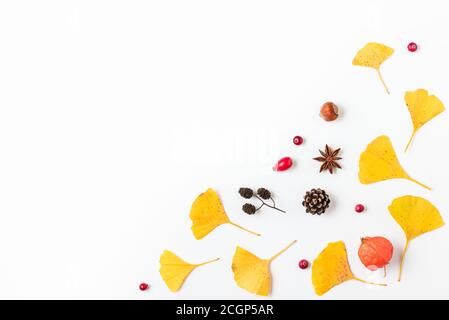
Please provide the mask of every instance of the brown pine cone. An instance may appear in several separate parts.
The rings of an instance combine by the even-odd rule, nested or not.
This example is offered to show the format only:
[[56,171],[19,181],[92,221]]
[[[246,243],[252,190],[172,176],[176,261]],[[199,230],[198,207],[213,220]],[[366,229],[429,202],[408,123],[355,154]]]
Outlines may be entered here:
[[314,215],[316,214],[320,215],[324,213],[329,206],[330,202],[330,198],[324,190],[318,188],[316,189],[312,189],[306,192],[302,205],[306,208],[306,212]]

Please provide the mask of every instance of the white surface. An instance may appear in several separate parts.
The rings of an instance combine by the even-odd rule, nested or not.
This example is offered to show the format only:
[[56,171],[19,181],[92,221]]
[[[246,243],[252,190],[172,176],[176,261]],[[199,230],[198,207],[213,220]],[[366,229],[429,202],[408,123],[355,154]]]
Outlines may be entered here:
[[[402,231],[389,215],[387,206],[393,198],[406,194],[421,195],[432,201],[448,221],[447,183],[449,176],[446,166],[449,113],[445,112],[420,130],[407,156],[402,152],[411,132],[411,122],[403,100],[404,91],[424,87],[449,104],[447,83],[449,10],[448,1],[52,1],[0,1],[0,298],[116,298],[135,299],[258,298],[234,285],[230,264],[237,244],[263,257],[270,256],[295,238],[300,242],[272,264],[273,299],[314,299],[310,270],[300,271],[296,263],[302,258],[313,260],[329,241],[345,240],[353,272],[362,278],[381,282],[381,273],[371,273],[360,264],[356,253],[361,235],[384,235],[393,241],[396,250],[385,289],[350,281],[330,291],[323,299],[449,298],[447,269],[449,246],[447,226],[414,240],[407,255],[402,282],[397,284],[398,260],[405,240]],[[357,182],[358,155],[372,139],[381,134],[389,134],[409,175],[433,187],[432,193],[407,181],[390,181],[366,186]],[[264,234],[260,239],[229,226],[222,226],[200,241],[193,239],[188,214],[192,200],[209,186],[217,189],[232,220]],[[194,271],[179,293],[170,293],[159,276],[159,254],[169,248],[191,263],[221,257],[221,261]],[[371,40],[393,46],[397,51],[381,68],[392,95],[386,95],[374,71],[350,65],[356,51]],[[247,216],[239,210],[244,201],[236,194],[239,186],[265,186],[274,191],[279,206],[289,211],[284,216],[264,209],[261,215]],[[333,198],[332,210],[320,217],[305,214],[300,202],[304,191],[313,187],[324,187]],[[318,173],[319,164],[311,160],[326,143],[343,149],[343,170],[333,176]],[[344,112],[340,120],[327,124],[316,115],[321,104],[329,99],[339,104]],[[283,155],[293,156],[298,166],[285,173],[272,173],[271,166]],[[416,54],[407,53],[406,44],[413,40],[422,46]],[[307,141],[301,148],[293,145],[290,140],[298,133]],[[352,207],[361,201],[369,210],[358,216]],[[143,293],[137,289],[142,280],[151,283],[151,290]]]

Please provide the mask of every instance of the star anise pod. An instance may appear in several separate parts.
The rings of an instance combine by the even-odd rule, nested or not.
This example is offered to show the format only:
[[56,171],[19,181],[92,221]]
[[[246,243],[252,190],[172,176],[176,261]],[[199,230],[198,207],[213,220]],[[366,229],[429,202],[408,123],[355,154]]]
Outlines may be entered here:
[[321,155],[320,157],[312,158],[317,161],[323,162],[323,163],[320,168],[320,172],[327,170],[332,174],[337,168],[341,169],[341,167],[338,163],[337,160],[341,160],[342,158],[337,156],[339,153],[341,149],[339,148],[335,150],[332,150],[326,143],[325,149],[324,151],[320,150],[319,151]]

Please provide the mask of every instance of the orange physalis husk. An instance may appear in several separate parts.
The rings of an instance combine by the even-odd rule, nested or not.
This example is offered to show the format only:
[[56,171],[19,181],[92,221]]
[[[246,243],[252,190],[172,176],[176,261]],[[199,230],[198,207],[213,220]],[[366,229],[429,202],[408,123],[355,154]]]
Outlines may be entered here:
[[389,263],[392,257],[393,251],[393,246],[389,240],[383,237],[378,236],[376,237],[365,237],[361,238],[361,244],[358,251],[358,254],[361,261],[369,270],[374,271],[380,268],[384,268],[384,278],[386,274],[386,267]]

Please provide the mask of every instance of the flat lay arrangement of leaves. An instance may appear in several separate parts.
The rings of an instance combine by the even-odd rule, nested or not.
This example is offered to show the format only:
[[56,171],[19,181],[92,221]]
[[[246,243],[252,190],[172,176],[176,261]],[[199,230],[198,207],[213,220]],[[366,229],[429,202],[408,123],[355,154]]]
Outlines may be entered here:
[[[388,238],[381,236],[371,236],[361,235],[358,240],[359,247],[357,254],[363,266],[372,271],[383,270],[385,278],[388,264],[397,263],[399,267],[398,281],[400,282],[404,267],[405,256],[411,240],[425,233],[436,230],[444,225],[443,218],[437,208],[429,201],[421,197],[409,195],[404,195],[393,200],[383,214],[390,214],[406,235],[403,248],[395,248]],[[395,179],[406,179],[423,188],[423,192],[432,191],[428,186],[410,176],[401,166],[390,138],[384,135],[380,135],[368,143],[364,151],[360,152],[358,178],[363,185]],[[351,280],[386,287],[387,283],[374,283],[361,279],[354,275],[349,264],[346,246],[343,241],[329,242],[313,261],[311,268],[311,282],[316,293],[319,297],[344,282]],[[273,282],[270,266],[272,262],[298,241],[295,240],[270,258],[264,259],[239,246],[235,250],[230,268],[237,286],[255,295],[266,296],[270,295]],[[194,237],[198,240],[203,238],[219,226],[229,224],[250,234],[258,236],[261,235],[231,221],[217,192],[210,187],[193,201],[189,216],[192,222],[191,229]],[[445,110],[443,103],[434,95],[430,95],[424,88],[405,92],[404,99],[412,121],[413,128],[410,139],[406,145],[405,152],[409,149],[412,141],[420,128]],[[218,258],[197,264],[188,263],[166,249],[160,257],[160,274],[169,289],[174,292],[179,290],[190,273],[198,267],[217,261]],[[235,195],[242,200],[242,212],[253,217],[265,210],[285,215],[285,211],[277,207],[274,194],[270,189],[263,187],[256,189],[241,187]],[[370,42],[357,52],[351,63],[356,66],[363,66],[375,69],[384,88],[390,94],[389,90],[380,71],[381,65],[394,54],[394,49],[383,44]],[[313,215],[315,219],[333,209],[333,193],[318,187],[309,186],[299,194],[301,212]],[[320,154],[314,157],[310,156],[310,161],[320,162],[319,173],[326,171],[336,177],[343,168],[342,148],[334,148],[325,143],[324,148],[316,148]],[[320,108],[319,116],[326,122],[337,121],[341,110],[334,102],[327,101]],[[279,157],[273,169],[278,174],[290,174],[296,160],[289,156]],[[293,144],[300,148],[305,139],[297,135],[293,139]],[[300,269],[307,270],[310,261],[301,259],[298,264]],[[393,260],[393,253],[395,249],[403,252],[400,261]],[[357,204],[354,209],[358,214],[364,212],[366,208],[363,204]],[[411,52],[417,51],[418,47],[416,43],[409,43],[407,48]]]

